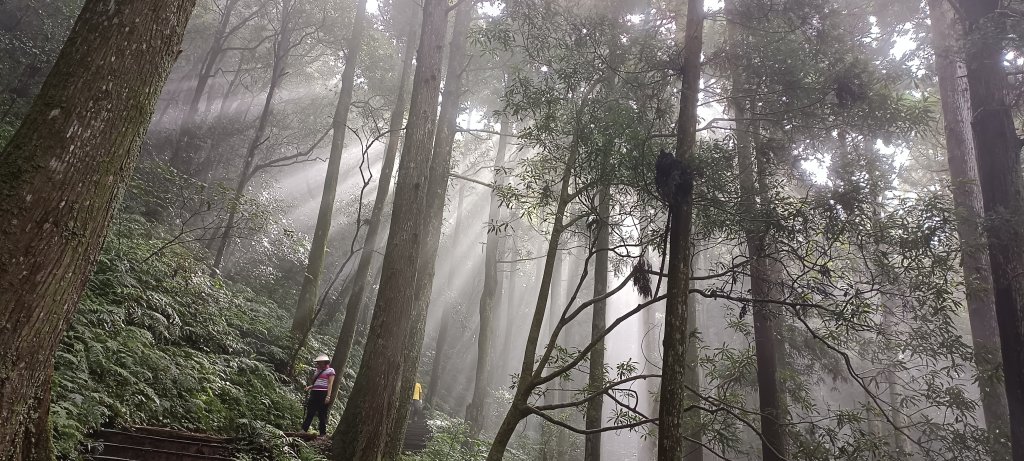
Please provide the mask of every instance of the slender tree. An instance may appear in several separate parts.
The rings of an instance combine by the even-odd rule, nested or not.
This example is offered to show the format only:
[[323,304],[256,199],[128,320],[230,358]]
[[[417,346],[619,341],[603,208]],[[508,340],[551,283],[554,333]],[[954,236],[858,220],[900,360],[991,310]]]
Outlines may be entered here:
[[[762,207],[770,207],[767,180],[766,162],[755,160],[759,150],[755,145],[760,136],[758,123],[749,123],[753,98],[743,96],[755,92],[745,84],[742,67],[736,62],[732,71],[732,95],[730,106],[736,125],[735,142],[742,211],[747,218],[743,228],[747,256],[750,261],[750,292],[752,299],[771,300],[777,297],[777,274],[770,259],[771,244],[766,221],[757,217],[763,213]],[[783,428],[785,412],[783,408],[778,374],[779,370],[778,352],[781,339],[777,336],[780,312],[768,302],[756,302],[752,308],[761,430],[762,460],[779,461],[787,458],[786,440]],[[735,0],[726,0],[727,33],[731,46],[738,52],[742,42],[740,25],[743,21],[739,14],[739,7]]]
[[[594,243],[595,258],[594,267],[594,280],[593,299],[601,299],[593,305],[590,341],[598,340],[607,327],[606,314],[607,301],[603,297],[608,291],[610,232],[611,187],[604,171],[602,175],[604,182],[599,193],[597,233]],[[588,389],[596,391],[604,387],[606,381],[605,370],[605,348],[604,341],[600,340],[590,353]],[[588,403],[586,410],[586,429],[597,430],[603,426],[603,396],[599,396]],[[595,432],[587,435],[585,439],[584,461],[601,461],[601,432]],[[603,170],[608,170],[608,154],[606,151],[601,165]]]
[[[488,217],[484,267],[484,282],[479,304],[479,328],[477,338],[477,359],[475,369],[475,378],[472,399],[466,410],[466,419],[470,426],[470,433],[474,438],[479,435],[483,427],[487,401],[490,396],[489,378],[490,374],[491,345],[493,329],[492,320],[498,284],[498,253],[499,233],[498,222],[501,212],[501,205],[498,189],[492,189],[490,195],[490,207]],[[500,134],[495,159],[495,182],[498,187],[504,186],[505,178],[503,170],[511,132],[511,124],[507,118],[502,120]]]
[[422,194],[426,189],[440,88],[441,59],[447,25],[447,3],[443,0],[424,0],[423,18],[406,135],[400,162],[390,231],[383,262],[382,281],[373,312],[363,360],[347,404],[333,438],[332,459],[340,461],[377,460],[386,456],[388,438],[392,436],[402,387],[405,343],[414,322],[417,270],[421,247],[424,207]]
[[684,412],[687,329],[687,311],[689,282],[691,226],[693,215],[693,177],[691,169],[694,162],[698,117],[697,112],[700,88],[701,59],[705,13],[703,0],[688,0],[680,70],[682,81],[676,139],[676,157],[685,173],[680,176],[680,184],[673,184],[674,191],[670,205],[670,219],[667,292],[661,388],[658,459],[663,460],[678,460],[685,456],[687,429]]
[[1013,459],[1024,459],[1024,322],[1024,279],[1018,275],[1024,271],[1024,227],[1021,220],[1024,215],[1024,190],[1022,186],[1020,159],[1021,141],[1017,135],[1007,95],[1007,76],[1003,64],[1007,34],[1006,19],[1000,11],[1001,0],[960,0],[958,4],[963,16],[966,44],[966,64],[972,114],[971,123],[976,151],[978,172],[984,207],[988,220],[987,233],[995,306],[999,327],[1007,401],[1009,410],[1010,436]]
[[[195,77],[196,83],[180,125],[177,141],[170,160],[171,165],[183,172],[194,170],[197,166],[194,158],[200,119],[200,105],[211,81],[216,75],[217,67],[226,51],[227,43],[234,35],[263,11],[267,2],[263,0],[250,12],[239,19],[234,16],[243,0],[226,0],[220,10],[220,18],[198,72]],[[208,96],[208,101],[212,102],[214,98]]]
[[269,126],[275,97],[287,73],[288,60],[292,47],[292,36],[294,32],[293,15],[297,7],[296,0],[281,0],[279,27],[273,50],[273,61],[268,88],[255,130],[246,150],[242,167],[237,180],[232,203],[225,227],[218,240],[212,267],[218,271],[224,260],[236,226],[238,217],[238,204],[244,195],[247,187],[252,178],[260,146],[264,143]]
[[0,232],[0,356],[0,460],[43,460],[53,458],[48,423],[53,356],[96,261],[108,225],[131,173],[148,123],[161,90],[176,56],[195,1],[87,0],[57,60],[25,119],[0,155],[0,216],[5,224]]
[[[348,120],[354,92],[356,70],[361,52],[366,20],[366,0],[358,0],[353,28],[346,47],[347,51],[345,66],[342,76],[341,89],[332,124],[333,137],[320,207],[297,305],[293,318],[291,333],[297,337],[305,335],[308,329],[312,327],[314,308],[319,298],[319,287],[326,254],[326,248],[331,228],[340,170],[341,157],[344,151]],[[382,183],[386,190],[387,184]]]
[[[444,366],[452,322],[453,309],[458,301],[457,293],[452,293],[445,301],[445,307],[441,315],[439,329],[434,349],[434,357],[428,382],[432,390],[426,394],[426,403],[432,407],[436,404],[439,391],[442,387],[442,376],[441,371]],[[449,268],[448,280],[453,283],[456,279],[456,267],[461,267],[461,261],[455,258],[457,248],[462,239],[462,230],[464,210],[465,186],[461,185],[458,189],[453,227],[453,233],[449,250]]]
[[985,423],[993,441],[993,453],[1000,459],[1009,459],[1008,436],[1009,420],[1006,394],[1001,381],[1002,365],[999,336],[994,333],[999,331],[994,303],[991,268],[982,227],[984,216],[984,207],[978,183],[978,169],[970,125],[971,114],[969,90],[966,82],[962,50],[957,44],[962,42],[947,2],[940,0],[929,0],[929,13],[931,21],[931,40],[934,53],[934,64],[942,106],[947,158],[952,186],[953,200],[957,210],[957,231],[961,244],[961,255],[964,271],[966,298],[976,365],[980,377],[978,381]]

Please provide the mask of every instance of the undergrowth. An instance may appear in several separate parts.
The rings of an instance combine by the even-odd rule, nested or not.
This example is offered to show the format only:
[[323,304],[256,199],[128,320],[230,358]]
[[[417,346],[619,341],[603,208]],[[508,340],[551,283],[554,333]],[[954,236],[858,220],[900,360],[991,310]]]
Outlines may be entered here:
[[51,415],[55,447],[61,459],[73,459],[86,434],[101,426],[150,425],[215,434],[233,434],[252,430],[252,420],[271,428],[296,428],[302,416],[301,396],[293,385],[284,384],[272,365],[288,360],[287,339],[290,312],[244,288],[207,275],[208,269],[184,246],[173,246],[154,252],[165,242],[151,224],[138,217],[124,216],[113,224],[97,266],[56,357]]

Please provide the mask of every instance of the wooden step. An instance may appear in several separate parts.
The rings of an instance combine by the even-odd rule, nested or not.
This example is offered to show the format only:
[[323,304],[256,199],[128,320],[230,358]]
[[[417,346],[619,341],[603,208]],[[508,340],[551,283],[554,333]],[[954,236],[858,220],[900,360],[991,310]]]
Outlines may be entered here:
[[424,419],[410,421],[407,427],[404,438],[402,451],[406,453],[413,453],[421,451],[425,449],[431,436],[431,430]]
[[[156,449],[191,454],[218,456],[227,456],[230,450],[227,444],[222,441],[215,443],[211,441],[219,438],[198,436],[194,434],[185,435],[186,438],[177,438],[161,437],[153,435],[147,435],[138,431],[132,432],[102,429],[96,432],[96,438],[99,442]],[[166,432],[159,432],[164,435],[182,435]]]
[[123,431],[139,434],[165,438],[213,444],[230,444],[234,442],[233,438],[224,437],[193,433],[189,432],[171,429],[142,426],[136,426]]
[[144,461],[230,461],[231,458],[220,456],[186,453],[169,450],[160,449],[118,444],[114,443],[102,442],[100,445],[100,450],[98,454],[93,456],[93,459],[100,459],[95,456],[102,456],[109,460],[111,457],[131,460]]

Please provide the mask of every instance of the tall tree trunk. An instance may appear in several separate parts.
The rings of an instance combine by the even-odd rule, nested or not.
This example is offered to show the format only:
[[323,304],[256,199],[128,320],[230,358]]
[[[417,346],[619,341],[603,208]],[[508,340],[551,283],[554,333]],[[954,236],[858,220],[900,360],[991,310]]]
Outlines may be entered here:
[[339,177],[341,158],[344,152],[347,124],[353,96],[356,70],[362,46],[366,19],[366,0],[359,0],[357,7],[354,28],[346,46],[347,51],[345,67],[342,76],[341,89],[332,124],[333,137],[320,207],[297,305],[293,318],[291,332],[294,337],[303,336],[312,325],[314,310],[319,294],[319,287],[325,259],[327,242],[330,233]]
[[6,224],[0,228],[0,367],[0,460],[42,460],[53,458],[48,421],[50,388],[54,354],[98,257],[109,222],[129,178],[154,107],[177,53],[196,0],[140,1],[87,0],[65,44],[25,119],[0,154],[0,220]]
[[406,137],[400,161],[389,237],[383,261],[381,286],[376,300],[362,362],[351,394],[333,438],[332,459],[339,461],[379,460],[387,455],[387,444],[397,415],[402,385],[406,346],[405,338],[409,335],[416,318],[416,293],[424,216],[424,202],[421,196],[426,189],[436,122],[436,113],[440,90],[440,72],[447,22],[447,2],[443,0],[424,0],[422,30],[417,57]]
[[[434,351],[434,358],[428,383],[431,391],[426,394],[426,403],[431,407],[435,406],[441,385],[442,375],[441,375],[449,338],[451,323],[452,308],[458,301],[459,293],[449,293],[449,298],[445,300],[445,308],[441,316],[439,330]],[[456,214],[453,225],[453,234],[449,252],[449,286],[453,286],[456,279],[456,273],[455,269],[459,264],[456,252],[459,244],[462,240],[462,224],[464,209],[464,186],[459,187],[456,209]]]
[[[475,8],[473,1],[466,1],[459,4],[456,11],[448,53],[448,60],[441,104],[428,175],[427,187],[424,193],[423,241],[418,262],[413,320],[406,338],[403,367],[403,380],[398,399],[399,408],[392,436],[396,442],[404,437],[414,385],[418,380],[418,372],[427,315],[432,293],[436,262],[443,224],[444,207],[451,171],[452,156],[463,89],[464,73],[468,62],[467,47],[469,28]],[[401,445],[397,443],[389,453],[389,459],[397,458],[400,453]]]
[[995,311],[990,261],[985,248],[986,242],[982,227],[984,216],[984,208],[978,182],[976,155],[970,129],[971,112],[969,91],[966,80],[960,77],[967,72],[962,63],[963,57],[957,43],[962,41],[953,22],[947,3],[943,0],[929,0],[933,49],[935,54],[935,69],[941,97],[947,154],[954,204],[957,210],[957,232],[961,243],[967,304],[984,418],[991,438],[994,459],[1010,459],[1008,439],[1009,419],[1006,394],[1001,381],[1001,366],[1002,358]]
[[[497,189],[492,189],[490,195],[490,207],[488,217],[484,267],[484,281],[478,309],[479,315],[479,323],[474,387],[471,401],[466,410],[466,419],[470,426],[470,437],[477,438],[482,431],[486,412],[486,404],[490,396],[489,378],[490,374],[491,343],[493,330],[492,319],[497,291],[498,279],[497,263],[499,236],[498,222],[501,214],[501,204]],[[511,132],[511,123],[507,118],[503,118],[495,160],[495,183],[499,188],[505,184],[505,176],[503,170]]]
[[[679,192],[670,205],[671,219],[669,234],[669,255],[662,380],[660,410],[658,459],[663,460],[681,460],[686,452],[687,426],[684,413],[687,330],[687,321],[691,236],[691,228],[693,213],[693,174],[684,174],[680,185],[675,189]],[[682,83],[677,131],[676,156],[686,170],[692,167],[696,146],[697,110],[700,90],[701,56],[703,45],[704,13],[703,0],[688,0],[681,68]]]
[[353,345],[359,319],[363,310],[363,302],[366,292],[366,287],[376,282],[377,276],[371,268],[379,238],[379,234],[390,188],[396,157],[402,134],[401,127],[405,116],[406,102],[406,92],[411,74],[413,60],[418,41],[413,33],[407,37],[401,64],[399,88],[389,123],[390,134],[388,139],[374,203],[357,267],[351,276],[354,280],[354,284],[345,304],[345,315],[336,345],[332,363],[345,367],[348,362]]
[[1001,2],[997,0],[961,0],[959,4],[964,16],[967,43],[966,52],[967,75],[973,116],[972,123],[980,183],[985,209],[989,222],[987,233],[995,304],[1002,350],[1003,366],[1010,422],[1010,436],[1013,459],[1024,459],[1024,322],[1024,278],[1019,276],[1024,270],[1024,227],[1019,223],[1024,211],[1024,194],[1021,183],[1020,149],[1021,143],[1017,136],[1007,95],[1007,78],[1003,64],[1007,28],[1004,17],[997,10]]
[[272,71],[267,93],[253,136],[247,148],[246,153],[233,196],[232,201],[229,205],[231,209],[224,230],[219,239],[212,267],[216,272],[222,265],[238,219],[238,208],[247,187],[252,178],[252,173],[259,147],[263,144],[272,113],[273,102],[277,91],[286,74],[288,59],[291,47],[292,30],[291,16],[294,5],[294,0],[282,0],[280,27],[274,49],[274,55]]
[[[751,297],[760,300],[777,298],[775,275],[769,260],[767,230],[757,217],[762,213],[760,207],[768,206],[766,191],[762,190],[766,182],[757,180],[768,174],[759,163],[755,165],[750,126],[741,120],[748,117],[748,109],[743,99],[733,98],[731,102],[734,117],[741,121],[736,122],[736,136],[737,162],[744,214],[752,220],[745,225],[745,237],[750,267],[749,281]],[[762,439],[762,459],[774,461],[787,458],[786,442],[783,429],[784,416],[778,374],[779,342],[777,321],[781,314],[766,302],[755,302],[752,307]],[[732,89],[738,93],[748,92],[746,88],[739,86]]]
[[[599,298],[607,294],[608,286],[610,234],[610,219],[611,191],[608,181],[601,187],[598,209],[598,232],[595,240],[594,251],[598,252],[595,256],[593,298]],[[605,370],[605,348],[603,340],[590,352],[589,363],[589,376],[588,389],[595,392],[603,387],[606,381]],[[606,300],[602,299],[593,305],[590,341],[599,338],[607,327],[606,316]],[[586,429],[591,430],[602,428],[603,423],[603,395],[591,400],[586,407]],[[601,432],[586,435],[584,451],[584,461],[601,461]],[[608,169],[607,158],[603,163],[603,168]]]
[[[769,301],[778,297],[777,267],[770,259],[770,239],[767,228],[760,217],[764,208],[771,206],[768,190],[768,164],[763,159],[755,145],[760,136],[758,125],[747,122],[753,102],[751,98],[740,96],[753,92],[754,88],[748,88],[742,76],[740,63],[736,63],[731,80],[733,97],[730,101],[731,111],[736,121],[735,140],[741,201],[740,206],[748,220],[744,226],[745,240],[750,267],[749,283],[751,298]],[[761,455],[763,460],[776,461],[786,459],[788,450],[783,427],[785,415],[778,376],[781,338],[778,337],[781,313],[767,302],[754,302],[752,308],[761,430]],[[733,49],[738,51],[742,46],[742,32],[738,30],[743,20],[735,0],[727,0],[724,5],[728,21],[727,34]]]

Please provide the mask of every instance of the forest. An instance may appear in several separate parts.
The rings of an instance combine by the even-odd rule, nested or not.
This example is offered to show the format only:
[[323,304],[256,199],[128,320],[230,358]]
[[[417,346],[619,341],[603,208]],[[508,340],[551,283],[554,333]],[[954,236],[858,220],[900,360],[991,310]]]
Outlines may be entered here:
[[[0,10],[0,461],[107,460],[429,461],[1024,460],[1024,172],[1024,0],[1,0]],[[108,438],[147,431],[230,443],[222,454],[118,456],[125,444]]]

